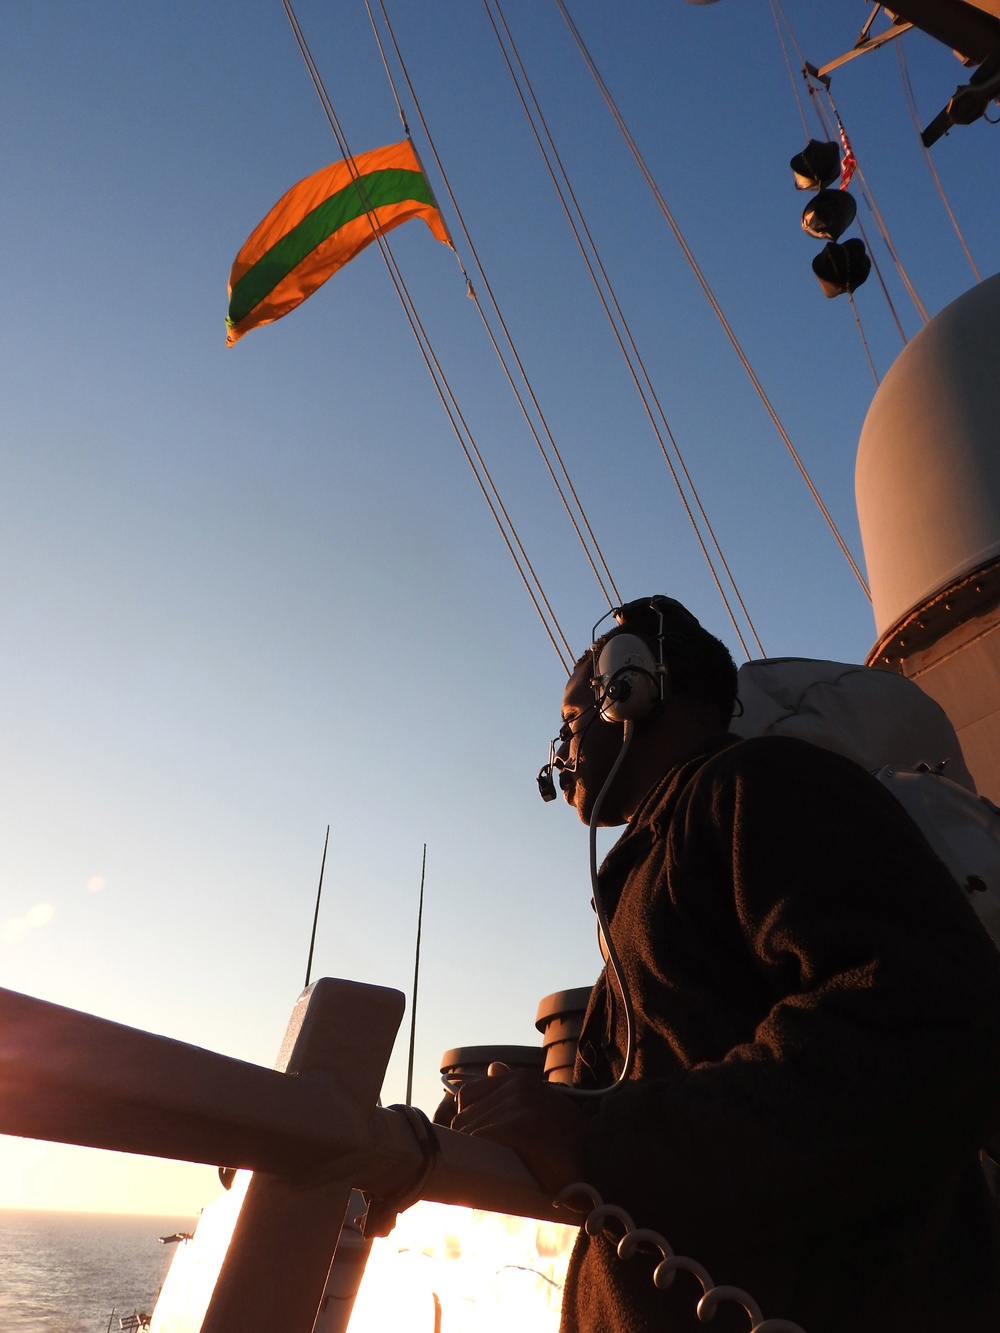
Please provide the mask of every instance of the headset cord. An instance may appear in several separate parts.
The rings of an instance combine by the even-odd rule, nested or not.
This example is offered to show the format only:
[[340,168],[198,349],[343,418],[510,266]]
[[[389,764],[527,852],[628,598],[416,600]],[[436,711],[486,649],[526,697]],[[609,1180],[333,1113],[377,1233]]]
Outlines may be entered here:
[[[634,1060],[636,1027],[633,1005],[624,977],[617,951],[613,942],[598,883],[597,848],[597,832],[599,816],[604,799],[624,760],[633,738],[635,723],[631,720],[625,720],[622,745],[612,768],[595,801],[589,825],[590,872],[593,900],[600,933],[607,955],[607,963],[622,997],[626,1026],[626,1051],[622,1069],[614,1083],[605,1088],[596,1089],[566,1088],[567,1093],[575,1097],[591,1097],[604,1095],[616,1089],[628,1078]],[[609,1000],[614,998],[609,985]]]
[[632,1259],[640,1249],[660,1251],[652,1276],[654,1286],[661,1290],[671,1286],[678,1271],[690,1273],[700,1282],[703,1293],[696,1307],[696,1318],[703,1323],[711,1320],[720,1304],[729,1303],[742,1306],[752,1325],[749,1333],[806,1333],[798,1323],[780,1318],[765,1319],[759,1305],[744,1289],[731,1285],[716,1284],[708,1270],[696,1260],[676,1253],[662,1234],[648,1228],[638,1228],[624,1208],[604,1203],[598,1192],[590,1185],[578,1181],[557,1194],[554,1204],[579,1211],[580,1200],[585,1199],[591,1208],[580,1229],[586,1234],[594,1237],[606,1230],[619,1258],[626,1260]]

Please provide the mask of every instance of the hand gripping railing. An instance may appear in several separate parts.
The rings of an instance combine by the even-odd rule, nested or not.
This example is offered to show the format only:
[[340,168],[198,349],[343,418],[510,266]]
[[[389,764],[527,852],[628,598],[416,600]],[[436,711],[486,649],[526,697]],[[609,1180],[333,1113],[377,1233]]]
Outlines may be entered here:
[[712,1319],[718,1306],[727,1301],[742,1305],[751,1321],[750,1333],[806,1333],[800,1325],[784,1318],[765,1319],[760,1307],[747,1292],[733,1285],[717,1285],[705,1267],[692,1258],[677,1255],[663,1236],[654,1230],[637,1227],[628,1213],[619,1206],[605,1204],[595,1188],[583,1183],[574,1183],[559,1193],[555,1201],[557,1206],[570,1207],[584,1195],[590,1202],[591,1209],[581,1226],[589,1236],[596,1236],[605,1230],[614,1231],[608,1224],[612,1219],[625,1231],[616,1245],[618,1256],[624,1260],[631,1259],[642,1245],[654,1247],[663,1255],[653,1272],[653,1282],[658,1289],[667,1289],[678,1271],[687,1271],[697,1277],[704,1291],[696,1307],[697,1318],[704,1323]]

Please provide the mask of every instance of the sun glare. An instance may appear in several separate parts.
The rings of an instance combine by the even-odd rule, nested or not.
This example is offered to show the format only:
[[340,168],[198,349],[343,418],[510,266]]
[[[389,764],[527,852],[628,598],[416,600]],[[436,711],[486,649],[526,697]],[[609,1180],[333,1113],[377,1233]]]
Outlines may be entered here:
[[[567,1262],[578,1230],[573,1227],[422,1201],[400,1215],[393,1233],[372,1245],[350,1317],[348,1333],[508,1333],[513,1326],[521,1333],[557,1333]],[[251,1173],[240,1171],[230,1192],[209,1203],[199,1220],[193,1243],[179,1246],[153,1314],[150,1333],[168,1333],[199,1327],[235,1225]],[[337,1310],[337,1286],[333,1283],[317,1317],[316,1330],[343,1330],[343,1314]],[[347,1291],[354,1285],[348,1274]]]
[[383,1333],[387,1328],[406,1329],[408,1333],[506,1333],[514,1326],[522,1333],[554,1333],[558,1326],[564,1276],[577,1228],[439,1204],[422,1202],[401,1214],[390,1237],[374,1241],[350,1321],[350,1333]]

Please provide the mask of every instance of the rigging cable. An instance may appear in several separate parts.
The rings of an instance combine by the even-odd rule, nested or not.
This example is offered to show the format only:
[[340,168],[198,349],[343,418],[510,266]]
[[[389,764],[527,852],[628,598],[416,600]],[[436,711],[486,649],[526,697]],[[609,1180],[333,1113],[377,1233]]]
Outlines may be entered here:
[[857,218],[857,225],[860,232],[877,278],[903,345],[907,346],[908,340],[906,334],[887,286],[870,240],[861,221]]
[[[875,200],[862,168],[858,165],[855,172],[860,182],[862,196],[891,256],[902,281],[923,323],[928,323],[930,318],[929,314],[907,273],[898,254],[883,216]],[[842,139],[845,135],[841,120],[829,89],[824,87],[824,91]]]
[[[710,538],[761,656],[766,656],[757,632],[673,434],[633,336],[554,141],[498,0],[492,0],[511,51],[509,55],[490,9],[490,0],[482,0],[512,81],[598,296],[630,373],[691,526],[744,653],[749,658],[749,649],[720,578],[650,405],[652,401]],[[530,98],[538,126],[525,99],[525,89]],[[548,149],[542,141],[538,124],[544,133]],[[517,65],[517,74],[511,63],[511,53]],[[524,88],[518,82],[518,72]]]
[[793,70],[784,35],[781,28],[778,11],[775,0],[770,0],[770,5],[780,46],[782,51],[800,118],[802,122],[805,139],[808,141],[811,137],[798,83]]
[[932,155],[922,138],[922,129],[902,42],[896,42],[896,49],[902,84],[908,108],[926,164],[954,229],[977,282],[981,282],[981,277],[944,190],[935,166]]
[[[400,50],[383,0],[378,0],[381,14],[412,103],[461,231],[510,353],[583,525],[593,547],[592,554],[550,461],[538,432],[479,299],[475,288],[464,269],[469,297],[473,299],[489,338],[563,505],[609,606],[621,602],[621,597],[597,539],[576,490],[500,309],[439,156]],[[369,19],[400,118],[409,136],[406,118],[369,1],[365,0]],[[594,559],[595,553],[607,580],[607,587]]]
[[[520,576],[560,662],[568,672],[572,669],[574,656],[490,474],[427,335],[388,243],[369,209],[368,220],[392,282],[442,405]],[[298,46],[338,146],[364,200],[368,202],[340,123],[291,4],[291,0],[281,0]]]
[[863,329],[853,292],[849,290],[847,294],[848,296],[858,330],[876,386],[879,386],[880,380],[873,361],[868,342]]
[[564,0],[554,0],[590,72],[644,179],[684,255],[772,422],[866,597],[872,599],[869,586],[819,493],[764,389],[665,200],[623,117],[566,7]]

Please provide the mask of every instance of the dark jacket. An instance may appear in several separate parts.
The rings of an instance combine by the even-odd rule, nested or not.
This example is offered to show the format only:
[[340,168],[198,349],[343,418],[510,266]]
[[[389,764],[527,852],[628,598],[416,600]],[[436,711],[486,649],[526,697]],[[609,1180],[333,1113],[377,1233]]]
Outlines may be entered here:
[[[853,762],[793,739],[732,740],[728,736],[704,747],[655,786],[602,866],[600,885],[639,1021],[634,1071],[628,1083],[592,1104],[586,1179],[604,1196],[706,1267],[716,1281],[747,1289],[768,1318],[794,1319],[810,1333],[991,1333],[1000,1330],[1000,1249],[994,1208],[978,1162],[978,1149],[1000,1121],[1000,957],[959,888],[894,798]],[[681,1273],[667,1292],[652,1287],[650,1258],[618,1259],[608,1239],[580,1239],[564,1294],[564,1329],[588,1333],[695,1333],[699,1282]],[[575,1075],[580,1085],[606,1086],[622,1065],[624,1013],[603,975],[591,996]],[[752,1322],[742,1310],[726,1305],[712,1321],[713,1333],[748,1333]]]

